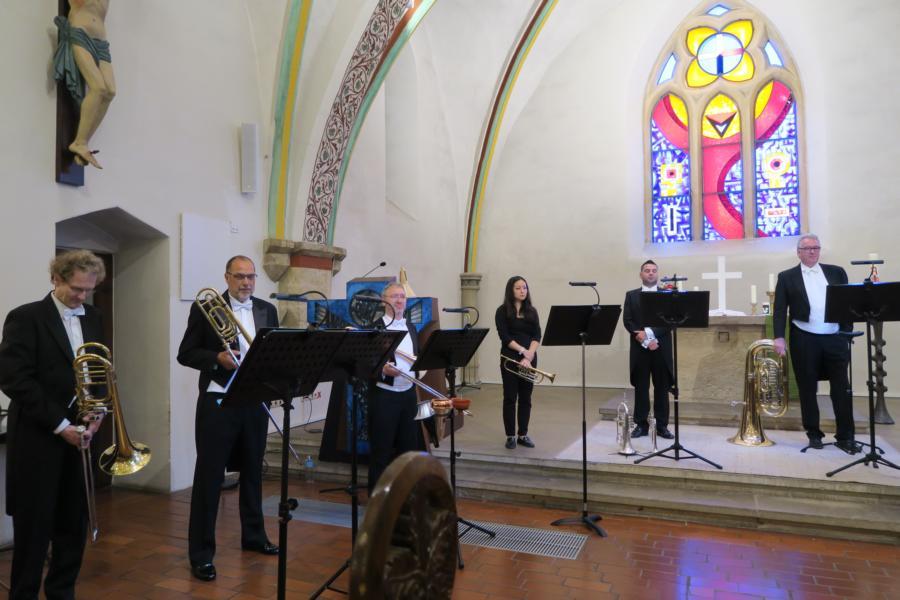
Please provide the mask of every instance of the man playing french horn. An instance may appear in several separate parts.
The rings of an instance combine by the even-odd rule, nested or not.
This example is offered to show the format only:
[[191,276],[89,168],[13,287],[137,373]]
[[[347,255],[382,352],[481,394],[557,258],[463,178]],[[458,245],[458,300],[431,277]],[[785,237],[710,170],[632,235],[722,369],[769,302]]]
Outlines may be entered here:
[[74,398],[76,382],[73,366],[76,351],[84,342],[100,342],[102,335],[101,317],[96,308],[83,303],[105,277],[105,266],[100,258],[87,250],[74,250],[59,255],[51,262],[50,269],[53,291],[42,300],[20,306],[9,313],[5,321],[0,349],[0,388],[10,399],[7,447],[7,512],[13,517],[14,543],[9,598],[14,599],[38,598],[44,566],[51,545],[49,565],[44,582],[44,592],[48,598],[73,598],[87,538],[87,511],[81,449],[89,442],[100,426],[101,418],[84,423],[79,422]]
[[[239,498],[242,548],[268,555],[278,554],[278,547],[268,540],[264,525],[261,495],[261,472],[267,432],[267,417],[263,404],[229,407],[220,405],[227,385],[237,366],[235,360],[246,352],[251,341],[238,336],[239,347],[227,349],[198,304],[194,303],[191,308],[186,329],[177,357],[178,363],[200,371],[195,428],[196,460],[191,500],[189,527],[189,556],[192,574],[198,579],[208,581],[215,579],[216,571],[213,562],[216,548],[215,527],[224,472],[233,457],[238,458],[237,470],[241,471]],[[254,262],[246,256],[235,256],[227,262],[224,276],[229,290],[223,297],[245,331],[254,333],[262,327],[278,327],[277,311],[273,305],[252,295],[255,289],[256,275]]]

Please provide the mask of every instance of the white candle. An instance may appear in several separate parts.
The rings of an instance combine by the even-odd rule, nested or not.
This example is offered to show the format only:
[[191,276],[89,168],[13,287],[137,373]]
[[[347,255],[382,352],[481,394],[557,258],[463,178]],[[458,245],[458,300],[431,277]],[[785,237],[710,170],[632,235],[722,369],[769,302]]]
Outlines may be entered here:
[[769,286],[768,291],[774,291],[776,285],[775,274],[771,273],[770,273],[768,277],[769,277]]
[[879,256],[878,253],[869,253],[868,255],[868,259],[871,260],[878,260]]
[[678,281],[677,284],[677,289],[680,291],[684,291],[684,285],[683,281]]
[[756,285],[751,285],[751,304],[756,304],[757,302],[757,289]]
[[693,289],[693,291],[698,292],[696,291],[700,291],[700,290],[699,286],[694,286]]

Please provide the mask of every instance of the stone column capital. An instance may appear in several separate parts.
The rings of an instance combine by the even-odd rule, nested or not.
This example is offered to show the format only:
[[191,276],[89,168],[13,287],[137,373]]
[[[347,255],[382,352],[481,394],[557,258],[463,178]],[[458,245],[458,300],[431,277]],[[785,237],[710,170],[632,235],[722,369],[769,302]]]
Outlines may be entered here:
[[460,284],[462,289],[467,290],[474,290],[476,291],[480,289],[480,283],[483,276],[481,273],[469,272],[460,273]]
[[342,261],[346,256],[347,252],[344,248],[306,241],[298,241],[270,238],[263,241],[264,260],[263,269],[272,281],[280,281],[290,267],[305,268],[331,271],[331,277],[340,271]]

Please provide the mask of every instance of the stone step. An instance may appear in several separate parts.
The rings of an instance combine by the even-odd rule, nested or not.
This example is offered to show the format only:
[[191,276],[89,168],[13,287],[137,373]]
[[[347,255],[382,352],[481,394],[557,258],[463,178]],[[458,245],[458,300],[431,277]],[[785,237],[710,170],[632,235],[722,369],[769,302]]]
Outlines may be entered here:
[[[658,467],[648,465],[588,463],[588,506],[590,511],[602,514],[650,517],[703,524],[895,544],[900,544],[900,487],[849,482]],[[485,501],[544,506],[575,514],[582,510],[582,475],[580,462],[563,460],[516,458],[467,452],[456,464],[457,493],[460,497]],[[311,438],[292,439],[292,444],[303,459],[310,454],[317,463],[312,477],[317,481],[349,482],[350,464],[317,461],[319,439]],[[271,436],[268,444],[269,476],[278,476],[280,461],[280,439]],[[304,470],[291,458],[290,477],[308,477]],[[449,469],[449,453],[445,447],[433,452]],[[360,487],[365,488],[366,468],[361,466],[358,474]]]

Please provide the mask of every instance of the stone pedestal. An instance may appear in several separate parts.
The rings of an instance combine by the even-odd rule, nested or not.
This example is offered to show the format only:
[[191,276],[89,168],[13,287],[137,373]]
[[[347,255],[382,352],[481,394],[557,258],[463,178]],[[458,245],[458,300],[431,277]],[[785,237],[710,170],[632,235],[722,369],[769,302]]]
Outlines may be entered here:
[[[478,307],[478,293],[482,276],[480,273],[467,272],[460,274],[461,298],[461,306]],[[477,352],[467,367],[465,367],[463,374],[463,381],[468,384],[480,385],[480,380],[478,375],[479,359],[479,352]],[[487,315],[480,315],[483,318]]]
[[[346,257],[346,249],[312,242],[275,239],[266,239],[264,243],[264,261],[263,268],[269,278],[278,283],[279,293],[297,294],[316,290],[330,297],[333,276],[340,270],[342,260]],[[306,328],[306,302],[278,302],[278,308],[281,325],[285,327],[298,328]],[[310,295],[311,300],[322,299],[316,295]]]
[[742,402],[746,355],[749,347],[754,341],[765,338],[765,316],[710,317],[708,329],[678,329],[678,360],[680,399],[689,402],[708,402],[725,405]]

